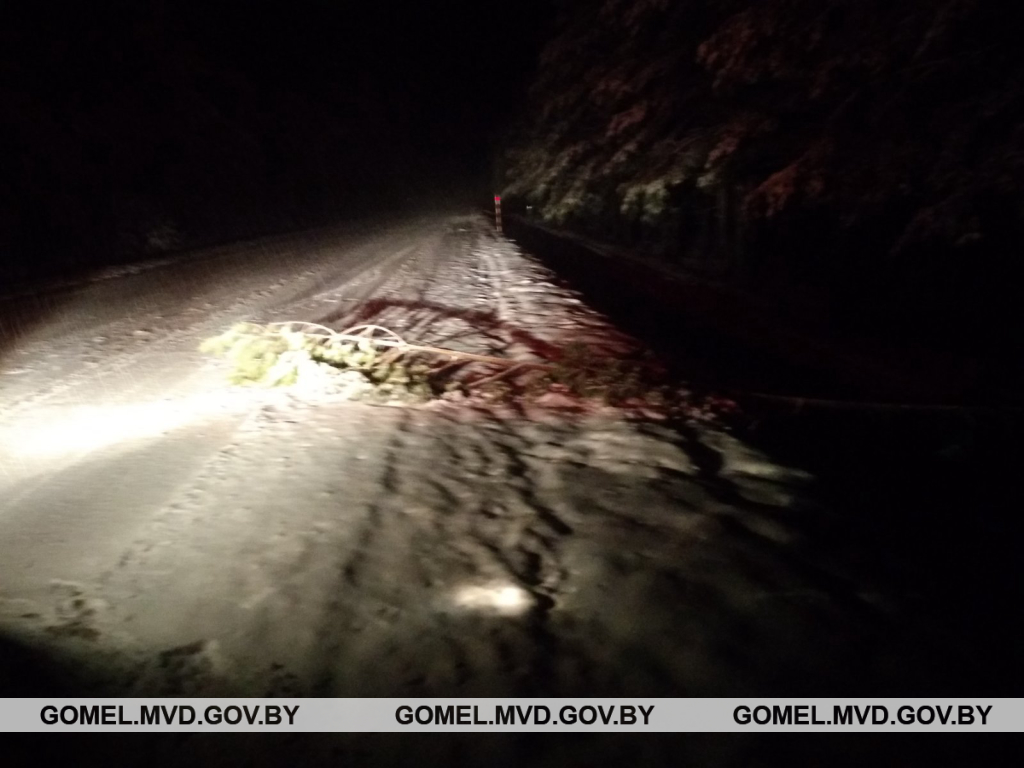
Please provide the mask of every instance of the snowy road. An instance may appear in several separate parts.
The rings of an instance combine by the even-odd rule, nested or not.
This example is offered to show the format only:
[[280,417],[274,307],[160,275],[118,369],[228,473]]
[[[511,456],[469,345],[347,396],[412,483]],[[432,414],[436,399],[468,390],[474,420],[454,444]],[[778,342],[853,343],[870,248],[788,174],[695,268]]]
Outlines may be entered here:
[[439,217],[227,247],[198,258],[68,287],[43,299],[4,299],[0,375],[0,645],[39,666],[0,670],[16,688],[39,671],[75,691],[144,695],[766,695],[915,693],[929,666],[906,663],[930,655],[918,642],[893,639],[893,597],[856,568],[843,548],[841,525],[811,499],[806,473],[777,465],[723,431],[627,419],[611,410],[582,414],[541,407],[520,410],[446,401],[418,407],[374,407],[322,395],[233,389],[224,383],[224,363],[198,354],[198,343],[236,321],[309,320],[340,328],[357,320],[389,326],[413,341],[527,359],[550,346],[581,340],[614,352],[632,344],[512,243],[495,238],[480,219]]

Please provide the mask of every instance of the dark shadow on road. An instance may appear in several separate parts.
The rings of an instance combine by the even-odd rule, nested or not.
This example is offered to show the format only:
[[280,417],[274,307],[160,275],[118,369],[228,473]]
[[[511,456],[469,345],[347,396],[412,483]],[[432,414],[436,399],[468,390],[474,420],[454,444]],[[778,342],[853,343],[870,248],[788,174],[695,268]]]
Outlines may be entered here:
[[737,427],[743,439],[779,461],[806,468],[816,477],[814,494],[842,520],[862,565],[906,598],[906,622],[923,640],[941,642],[961,660],[955,673],[982,675],[977,690],[991,696],[1017,696],[1024,684],[1024,667],[1012,623],[1013,606],[1024,600],[1024,583],[1018,563],[1021,527],[1018,510],[1024,508],[1024,493],[1018,479],[1023,416],[1008,413],[848,412],[810,409],[801,413],[757,412],[752,404]]
[[968,366],[947,364],[935,370],[920,368],[904,358],[898,367],[852,347],[848,349],[814,327],[790,322],[755,307],[752,299],[722,286],[699,282],[640,261],[603,253],[583,242],[512,217],[506,228],[513,240],[584,294],[588,304],[610,316],[620,328],[638,337],[678,366],[678,372],[690,381],[713,389],[763,392],[811,397],[937,402],[965,400],[977,385]]
[[0,698],[63,696],[73,695],[73,687],[68,681],[67,666],[41,647],[34,647],[27,641],[0,634]]

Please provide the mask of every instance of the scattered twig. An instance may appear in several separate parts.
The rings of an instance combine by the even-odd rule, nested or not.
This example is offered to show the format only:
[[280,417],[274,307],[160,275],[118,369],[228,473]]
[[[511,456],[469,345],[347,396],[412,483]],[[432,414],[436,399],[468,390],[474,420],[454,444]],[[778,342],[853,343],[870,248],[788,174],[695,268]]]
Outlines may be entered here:
[[512,374],[533,367],[527,363],[519,363],[508,368],[493,375],[485,377],[481,379],[477,379],[472,382],[472,387],[478,387],[493,383],[504,378],[510,377]]

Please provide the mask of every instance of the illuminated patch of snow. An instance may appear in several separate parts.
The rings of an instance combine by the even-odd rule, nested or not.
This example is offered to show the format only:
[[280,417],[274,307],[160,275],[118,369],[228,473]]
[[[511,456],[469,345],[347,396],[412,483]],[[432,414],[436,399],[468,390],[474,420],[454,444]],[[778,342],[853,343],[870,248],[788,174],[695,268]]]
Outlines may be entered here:
[[497,583],[483,586],[466,586],[457,590],[454,596],[454,602],[458,607],[469,610],[507,615],[519,615],[525,613],[535,604],[529,592],[517,586],[505,583]]

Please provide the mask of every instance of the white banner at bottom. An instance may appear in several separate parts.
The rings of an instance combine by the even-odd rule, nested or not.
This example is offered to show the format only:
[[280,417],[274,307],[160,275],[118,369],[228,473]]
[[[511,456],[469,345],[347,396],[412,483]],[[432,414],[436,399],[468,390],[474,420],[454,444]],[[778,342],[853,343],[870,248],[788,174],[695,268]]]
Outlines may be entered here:
[[937,699],[841,699],[621,698],[531,699],[271,698],[215,699],[159,698],[63,699],[0,699],[0,732],[100,732],[107,731],[166,732],[288,731],[293,732],[700,732],[798,731],[811,732],[960,732],[964,731],[1021,732],[1024,721],[1024,698]]

